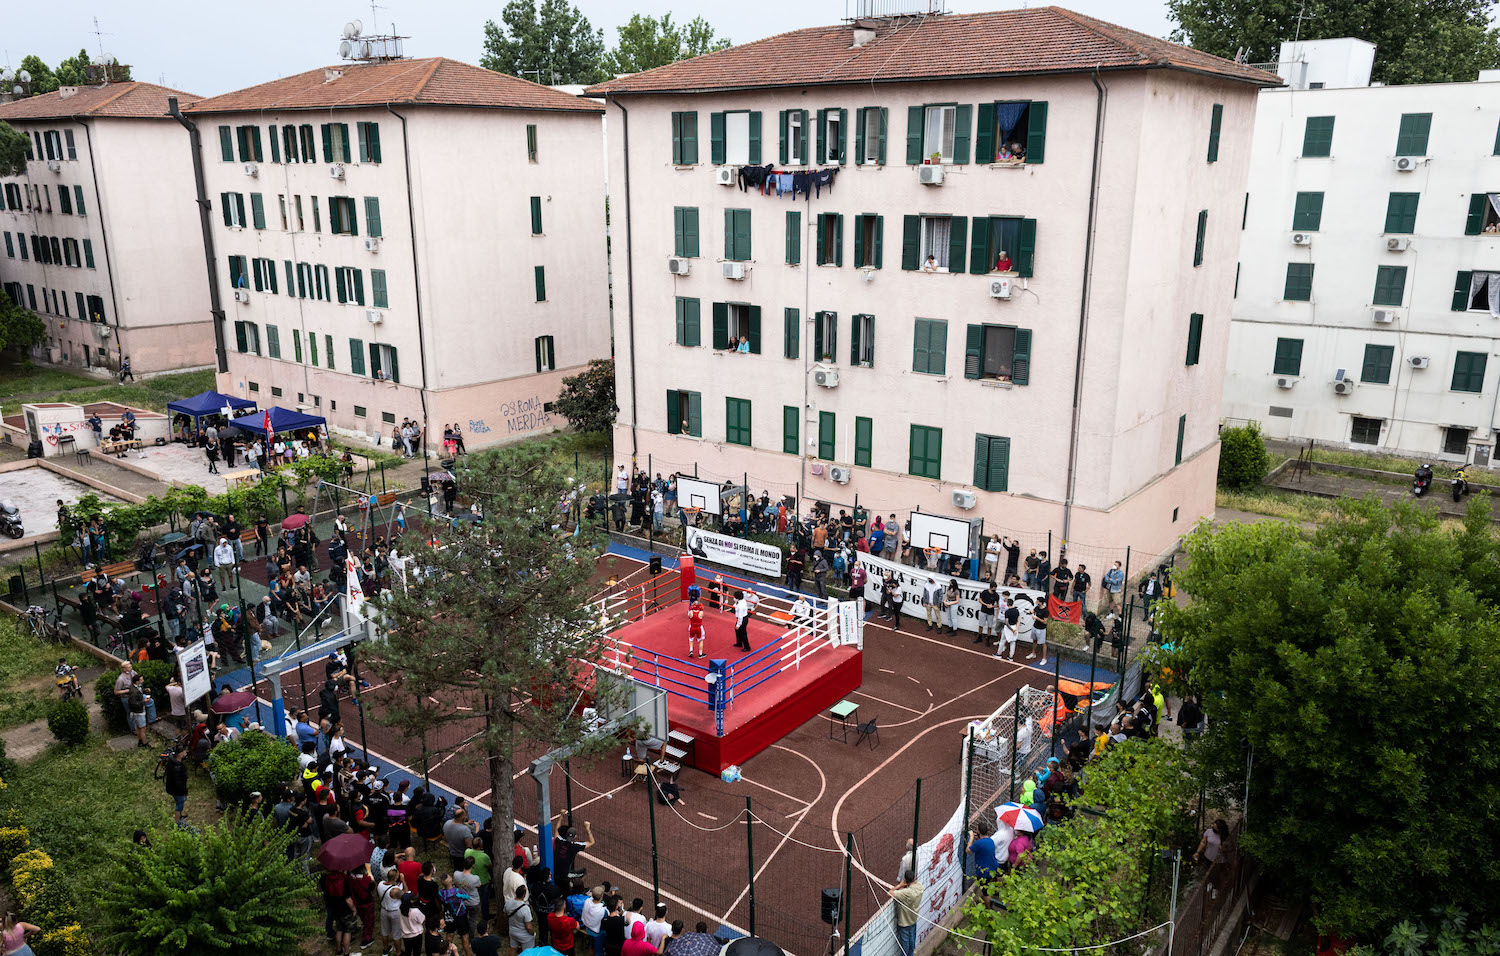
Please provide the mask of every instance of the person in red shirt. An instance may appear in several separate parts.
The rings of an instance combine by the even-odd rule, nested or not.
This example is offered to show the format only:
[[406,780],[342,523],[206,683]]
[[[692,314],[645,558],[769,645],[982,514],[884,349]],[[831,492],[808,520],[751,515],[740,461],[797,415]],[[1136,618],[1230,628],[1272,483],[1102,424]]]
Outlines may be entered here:
[[415,892],[422,873],[422,864],[416,860],[416,851],[414,847],[408,846],[405,850],[403,858],[397,864],[397,870],[408,892]]
[[1002,250],[998,255],[994,271],[999,272],[1007,272],[1012,271],[1013,266],[1012,261],[1007,252]]
[[565,956],[571,956],[574,951],[575,932],[578,926],[578,921],[566,913],[566,898],[560,898],[555,901],[553,912],[546,916],[551,940],[550,945]]
[[701,602],[695,600],[692,604],[689,611],[688,656],[691,660],[695,655],[695,641],[697,656],[706,656],[704,651],[705,629],[705,612]]

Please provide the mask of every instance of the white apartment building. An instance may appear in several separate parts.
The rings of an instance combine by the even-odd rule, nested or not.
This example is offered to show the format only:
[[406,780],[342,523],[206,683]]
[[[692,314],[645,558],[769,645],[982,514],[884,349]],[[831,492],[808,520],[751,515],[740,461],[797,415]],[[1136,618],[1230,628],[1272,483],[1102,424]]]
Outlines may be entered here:
[[64,87],[52,93],[0,103],[0,119],[26,135],[32,146],[25,175],[0,179],[0,234],[4,244],[0,280],[11,300],[35,312],[47,325],[47,340],[34,356],[52,364],[115,369],[127,355],[136,374],[209,365],[213,357],[213,332],[206,304],[207,283],[202,265],[200,233],[192,199],[192,167],[186,148],[188,133],[167,114],[169,96],[191,103],[191,95],[141,81],[90,87]]
[[[819,500],[986,519],[986,529],[1052,530],[1080,543],[1164,551],[1214,506],[1218,415],[1238,231],[1256,92],[1277,77],[1058,8],[972,14],[888,17],[793,32],[600,84],[589,92],[607,97],[619,356],[616,449],[645,468],[694,464],[718,479],[748,473],[754,493],[769,482]],[[755,187],[768,168],[774,177],[836,176],[805,197]]]
[[1290,86],[1263,91],[1259,96],[1223,404],[1226,420],[1258,420],[1267,435],[1488,465],[1492,461],[1500,392],[1500,147],[1500,81],[1371,87],[1368,75],[1374,47],[1356,39],[1284,45],[1280,70]]
[[353,62],[303,73],[198,102],[186,112],[198,129],[207,203],[212,209],[212,254],[225,320],[227,370],[220,374],[220,390],[268,404],[304,406],[344,431],[388,437],[399,422],[414,418],[436,437],[448,423],[460,423],[471,449],[566,425],[550,408],[564,377],[610,352],[600,106],[564,93],[446,58]]

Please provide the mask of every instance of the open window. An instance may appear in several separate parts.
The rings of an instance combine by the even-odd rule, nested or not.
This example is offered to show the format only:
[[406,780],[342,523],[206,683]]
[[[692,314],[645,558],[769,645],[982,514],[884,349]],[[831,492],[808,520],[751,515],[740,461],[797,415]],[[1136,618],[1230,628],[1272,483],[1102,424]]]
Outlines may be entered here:
[[1029,384],[1031,330],[1016,327],[984,324],[968,326],[966,344],[965,377],[971,379],[988,379],[1020,385]]
[[1443,453],[1451,455],[1467,455],[1469,441],[1472,429],[1464,427],[1451,426],[1444,429]]
[[855,152],[853,162],[857,165],[879,165],[885,163],[885,148],[887,117],[887,108],[875,107],[860,108],[856,113]]
[[792,110],[787,113],[788,134],[787,139],[788,155],[787,164],[792,165],[803,165],[807,159],[802,155],[805,150],[806,139],[804,127],[804,121],[805,111]]
[[847,125],[847,109],[832,108],[817,111],[816,118],[817,123],[816,148],[812,163],[835,165],[843,163],[846,152],[848,132]]
[[951,218],[940,216],[922,216],[921,221],[920,245],[921,267],[924,271],[950,272]]
[[867,314],[855,314],[851,320],[851,365],[868,368],[873,367],[874,351],[874,316]]
[[836,362],[837,324],[837,312],[821,311],[815,315],[814,330],[814,348],[813,361],[820,363],[829,363]]
[[957,125],[956,118],[957,106],[953,105],[925,106],[923,145],[923,158],[945,163],[953,163],[955,136]]
[[1469,284],[1466,310],[1484,312],[1500,317],[1500,273],[1475,271],[1469,274]]
[[1500,192],[1472,193],[1465,231],[1466,235],[1500,235]]
[[1031,111],[1029,102],[1009,102],[1003,101],[993,104],[995,119],[995,134],[993,142],[993,155],[986,157],[985,162],[1020,165],[1025,163]]
[[761,350],[760,307],[741,303],[714,302],[713,307],[713,345],[714,349],[759,354]]
[[750,113],[746,111],[725,112],[725,162],[730,165],[746,165],[751,162],[750,147]]

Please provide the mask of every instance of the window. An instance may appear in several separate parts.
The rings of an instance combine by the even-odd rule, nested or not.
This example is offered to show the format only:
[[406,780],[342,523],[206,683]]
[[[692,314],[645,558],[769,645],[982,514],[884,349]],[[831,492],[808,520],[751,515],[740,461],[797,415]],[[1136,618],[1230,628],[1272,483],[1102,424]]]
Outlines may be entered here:
[[323,145],[323,154],[324,162],[331,163],[347,163],[351,161],[349,134],[348,124],[338,123],[326,123],[321,126]]
[[224,162],[234,162],[234,139],[231,127],[226,125],[220,125],[218,129],[221,151],[221,160]]
[[1288,263],[1283,298],[1287,301],[1310,301],[1314,267],[1312,263]]
[[290,224],[287,199],[284,194],[278,194],[278,209],[280,217],[282,231],[288,231]]
[[851,317],[851,365],[868,368],[873,367],[874,351],[874,316],[867,314],[856,314]]
[[533,163],[538,163],[538,141],[537,128],[536,124],[528,124],[526,128],[526,136],[527,154],[528,162]]
[[354,405],[353,410],[354,416],[358,418],[363,418],[367,417],[367,406]]
[[388,308],[388,292],[386,271],[382,269],[371,269],[372,306],[376,308]]
[[697,113],[692,111],[680,111],[671,113],[672,145],[672,165],[695,165],[698,161],[697,126]]
[[1300,376],[1300,366],[1304,342],[1302,339],[1279,337],[1276,342],[1275,355],[1273,362],[1273,374],[1287,376]]
[[711,162],[721,165],[726,164],[741,166],[748,164],[759,164],[761,151],[761,116],[760,112],[734,111],[730,112],[716,112],[711,114]]
[[1500,193],[1477,193],[1471,195],[1465,229],[1465,235],[1494,235],[1500,232]]
[[281,128],[281,139],[286,163],[297,163],[299,160],[297,151],[298,147],[297,131],[295,125],[286,125]]
[[1008,472],[1010,445],[1010,439],[1006,437],[976,434],[973,483],[980,489],[993,492],[1008,492]]
[[400,383],[397,349],[390,345],[371,343],[369,347],[370,367],[370,375],[376,379]]
[[223,213],[224,223],[227,227],[243,229],[246,224],[246,218],[244,197],[241,193],[221,193],[221,206]]
[[723,350],[739,350],[742,342],[748,352],[756,354],[761,353],[761,307],[738,303],[714,302],[712,306],[713,338],[713,348]]
[[359,153],[359,162],[377,164],[381,162],[381,154],[378,122],[360,122],[356,123]]
[[[315,366],[319,366],[318,343],[318,334],[309,332],[307,336],[309,353],[309,360],[311,365]],[[299,401],[302,401],[300,394]]]
[[1467,455],[1468,441],[1473,429],[1454,426],[1449,426],[1444,429],[1443,453],[1451,455]]
[[800,455],[800,408],[796,406],[783,406],[783,453],[793,455]]
[[1329,116],[1319,116],[1317,117],[1308,117],[1305,124],[1304,139],[1301,155],[1306,158],[1330,157],[1335,117]]
[[338,302],[357,304],[363,306],[365,302],[362,271],[354,267],[337,267],[334,271]]
[[350,197],[329,197],[328,202],[330,232],[334,234],[353,235],[358,235],[355,201]]
[[299,128],[301,143],[301,163],[311,163],[316,162],[316,153],[314,143],[314,132],[311,124],[302,124]]
[[1402,306],[1404,299],[1404,290],[1407,272],[1407,266],[1377,266],[1377,273],[1372,301],[1373,305]]
[[[970,272],[974,274],[1002,273],[1028,277],[1033,276],[1037,220],[1006,216],[992,216],[974,218]],[[963,266],[961,259],[954,268],[961,270]]]
[[250,194],[251,203],[252,223],[254,228],[258,230],[265,230],[266,224],[263,195],[259,193]]
[[87,308],[90,319],[95,322],[104,323],[106,320],[103,297],[97,295],[91,295],[87,297]]
[[11,232],[4,232],[4,240],[6,249],[7,257],[11,258],[15,258],[15,254],[14,245]]
[[828,411],[820,411],[819,416],[818,443],[818,456],[820,460],[833,461],[836,456],[836,416],[834,412]]
[[701,346],[701,304],[698,298],[676,297],[676,344],[691,347]]
[[272,259],[258,257],[252,260],[254,285],[256,291],[276,293],[278,291],[276,262]]
[[[335,369],[334,351],[334,340],[332,335],[325,335],[324,338],[327,363],[326,367],[331,370]],[[336,404],[331,401],[331,407],[336,409]]]
[[842,266],[842,214],[824,213],[817,217],[817,231],[816,264]]
[[965,377],[971,379],[994,379],[1018,385],[1029,385],[1031,330],[994,325],[968,325],[965,352]]
[[780,112],[780,139],[781,145],[780,160],[783,165],[804,165],[808,154],[807,143],[807,131],[808,119],[806,110],[785,110]]
[[910,432],[909,473],[915,476],[936,479],[941,479],[942,428],[912,424]]
[[751,214],[749,209],[725,209],[724,257],[726,260],[747,261],[751,258]]
[[915,320],[914,337],[913,372],[936,375],[944,375],[946,371],[946,347],[947,321],[919,318]]
[[541,265],[534,266],[534,278],[536,301],[541,302],[546,301],[546,288],[545,267]]
[[1223,113],[1223,104],[1214,104],[1212,107],[1210,128],[1208,144],[1207,161],[1214,164],[1218,159]]
[[1297,231],[1319,231],[1324,199],[1324,192],[1298,192],[1296,195],[1291,228]]
[[[1044,158],[1048,103],[1039,101],[1001,101],[993,103],[980,104],[975,148],[977,162],[1016,165],[1041,163]],[[960,118],[960,135],[966,134],[966,123]]]
[[228,260],[230,283],[233,289],[247,288],[249,281],[248,277],[249,267],[246,257],[231,255]]
[[921,159],[950,163],[955,161],[954,153],[957,123],[957,106],[953,105],[925,106],[923,116],[922,145]]
[[314,284],[313,297],[318,300],[325,301],[332,301],[332,292],[329,267],[325,265],[315,265],[313,269]]
[[1186,414],[1180,416],[1177,425],[1177,431],[1176,444],[1174,458],[1174,465],[1180,465],[1182,461],[1184,448],[1186,423]]
[[1205,208],[1198,213],[1193,263],[1194,267],[1202,266],[1204,255],[1208,212]]
[[68,215],[72,215],[72,207],[70,193],[68,187],[64,185],[59,185],[58,190],[58,205],[60,214]]
[[1200,360],[1200,356],[1204,316],[1199,313],[1192,313],[1190,316],[1185,366],[1192,366],[1198,364]]
[[294,195],[292,207],[295,214],[295,222],[293,227],[295,231],[305,231],[305,219],[304,217],[302,195]]
[[534,344],[536,360],[536,372],[546,372],[555,370],[556,366],[554,337],[550,335],[536,337]]
[[701,393],[689,391],[667,390],[667,430],[669,434],[683,434],[695,437],[702,437]]
[[1383,420],[1353,416],[1350,442],[1356,444],[1379,445],[1380,432],[1383,425]]
[[236,128],[239,152],[239,157],[242,162],[259,162],[263,161],[260,130],[258,126],[241,126]]
[[821,311],[815,314],[814,331],[814,348],[813,361],[821,363],[836,363],[837,312]]
[[[924,216],[920,217],[907,217],[908,223],[912,220],[919,220],[920,234],[916,267],[928,271],[948,272],[952,264],[952,251],[954,244],[954,221],[953,217]],[[958,242],[960,249],[958,260],[962,261],[962,238]],[[903,248],[903,262],[908,259],[905,248]]]
[[883,217],[871,214],[865,214],[854,217],[854,267],[880,269],[883,263]]
[[800,357],[800,309],[788,307],[784,309],[784,357],[790,359],[796,359]]
[[266,328],[267,336],[267,345],[269,358],[280,359],[282,356],[279,337],[279,331],[278,326],[267,324]]
[[847,153],[847,109],[820,109],[817,114],[817,147],[813,163],[821,164],[838,165],[844,163]]
[[871,418],[865,417],[856,417],[855,421],[854,464],[861,467],[871,467],[872,458],[873,422]]
[[1389,384],[1394,356],[1394,346],[1386,345],[1367,344],[1365,347],[1360,382],[1367,384]]
[[800,224],[801,214],[796,211],[787,211],[786,216],[786,263],[793,265],[801,264],[801,228]]
[[66,144],[66,158],[71,161],[77,159],[76,146],[73,130],[69,129],[64,131],[64,136]]
[[674,207],[674,254],[679,257],[696,257],[700,256],[699,243],[699,226],[698,209],[694,207]]
[[1387,212],[1384,231],[1388,233],[1401,234],[1412,234],[1415,230],[1415,221],[1420,197],[1419,193],[1403,193],[1389,193]]
[[726,441],[731,444],[751,446],[751,402],[747,399],[728,397],[726,401]]
[[[95,269],[95,263],[91,239],[84,239],[82,243],[85,261],[85,265],[90,269]],[[24,257],[24,246],[23,248],[23,259]]]
[[294,359],[298,364],[304,361],[301,330],[293,328],[292,333],[293,351]]
[[1425,156],[1427,152],[1432,113],[1413,113],[1401,115],[1395,152],[1395,156]]
[[868,107],[856,110],[855,152],[854,161],[855,165],[883,165],[886,160],[886,131],[888,123],[888,112],[886,108],[876,107]]
[[531,233],[533,235],[543,235],[542,219],[541,197],[534,196],[529,198]]
[[1475,393],[1482,393],[1488,353],[1478,352],[1458,351],[1455,356],[1454,369],[1451,386],[1452,391]]
[[242,354],[260,354],[259,329],[255,323],[240,321],[235,321],[235,330],[237,351]]
[[[383,235],[379,201],[378,197],[364,197],[364,206],[366,221],[366,234],[373,237],[379,237]],[[351,212],[351,222],[353,217]]]

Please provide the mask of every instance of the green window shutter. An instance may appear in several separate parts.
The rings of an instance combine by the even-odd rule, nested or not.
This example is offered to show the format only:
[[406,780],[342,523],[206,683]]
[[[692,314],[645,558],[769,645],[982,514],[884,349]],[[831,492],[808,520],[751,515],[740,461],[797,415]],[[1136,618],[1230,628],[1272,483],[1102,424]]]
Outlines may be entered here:
[[761,354],[761,306],[749,306],[747,310],[748,314],[748,329],[749,349],[752,354]]
[[292,334],[293,340],[294,360],[299,363],[303,363],[303,355],[301,334],[299,329],[293,329]]
[[1457,272],[1451,308],[1455,311],[1467,311],[1471,295],[1472,277],[1472,271],[1461,270]]
[[1275,356],[1273,363],[1273,374],[1287,376],[1300,376],[1300,366],[1303,352],[1304,340],[1295,338],[1279,337],[1276,342]]
[[854,219],[854,253],[853,264],[855,268],[861,268],[865,266],[864,231],[863,226],[866,215],[857,215]]
[[332,144],[331,124],[321,124],[321,130],[324,162],[329,163],[334,163],[334,156]]
[[1481,393],[1483,389],[1488,353],[1460,351],[1456,353],[1451,390],[1472,393]]
[[224,162],[234,162],[234,144],[230,126],[225,125],[218,126],[221,148],[221,157]]
[[982,370],[983,364],[982,357],[984,333],[984,326],[970,323],[967,327],[966,333],[964,375],[968,379],[982,379]]
[[376,308],[388,308],[388,294],[386,272],[382,269],[371,269],[372,305]]
[[976,163],[985,164],[993,162],[997,154],[995,143],[995,123],[997,111],[996,103],[979,103],[977,126],[975,138],[974,159]]
[[683,164],[688,165],[696,165],[699,161],[697,115],[696,111],[684,112],[683,135]]
[[342,205],[338,198],[329,196],[328,205],[330,233],[339,234],[343,232],[342,215]]
[[921,106],[909,106],[908,112],[906,151],[906,165],[922,165],[922,154],[925,108]]
[[712,336],[711,343],[713,349],[728,349],[728,304],[724,302],[713,302],[712,307]]
[[675,320],[676,344],[686,346],[685,305],[686,299],[678,296],[675,300]]
[[817,165],[826,162],[827,156],[826,133],[826,122],[828,110],[821,109],[816,112],[815,124],[816,128],[815,140],[816,144],[816,152],[813,158]]
[[735,260],[735,210],[725,208],[724,213],[724,258],[728,260]]
[[784,309],[784,357],[790,359],[798,359],[800,355],[800,309],[788,307]]
[[702,437],[702,425],[701,392],[688,392],[688,412],[687,433],[693,437]]
[[383,231],[378,197],[364,197],[364,203],[367,235],[374,237],[379,237],[383,235]]
[[878,152],[877,163],[883,166],[886,162],[886,138],[889,127],[888,112],[887,108],[879,108],[880,124],[878,138]]
[[1030,329],[1015,328],[1013,336],[1012,383],[1016,385],[1028,385],[1032,334]]
[[902,269],[908,271],[914,271],[920,268],[920,237],[921,223],[920,216],[912,215],[904,215],[903,223]]
[[953,164],[968,164],[970,160],[970,152],[971,134],[973,123],[973,107],[968,104],[962,104],[955,107],[955,131],[953,153]]
[[369,155],[369,162],[377,164],[382,161],[378,122],[368,122],[367,126],[368,130],[367,136]]
[[697,207],[685,207],[683,217],[683,225],[684,255],[688,257],[700,257],[700,248],[699,211]]
[[319,365],[318,340],[316,333],[309,333],[308,338],[309,360],[309,364],[315,367]]
[[1182,460],[1184,447],[1186,420],[1186,415],[1181,415],[1178,421],[1174,465],[1180,465]]
[[1496,155],[1500,155],[1500,125],[1497,125],[1497,131],[1493,154]]
[[86,215],[83,186],[79,185],[74,185],[74,204],[77,216],[82,216]]
[[380,352],[376,343],[370,343],[368,347],[369,363],[369,372],[372,377],[379,378],[382,372]]
[[980,489],[993,492],[1008,492],[1008,464],[1010,445],[1010,438],[976,434],[973,482]]
[[[1384,232],[1388,233],[1409,234],[1415,232],[1415,224],[1420,198],[1420,193],[1390,193],[1388,200],[1387,213]],[[1471,196],[1471,218],[1473,213],[1474,205]],[[1480,209],[1482,221],[1483,205],[1481,201]],[[1483,201],[1485,197],[1481,194],[1478,198]],[[1479,234],[1478,227],[1473,234]]]
[[1407,268],[1403,266],[1382,266],[1377,267],[1376,283],[1372,299],[1372,305],[1402,306],[1404,300],[1404,293],[1407,274]]
[[70,193],[66,185],[59,185],[57,193],[60,213],[71,215],[72,211]]
[[682,165],[682,121],[683,113],[679,111],[673,111],[670,116],[671,134],[671,160],[674,165]]
[[336,283],[337,297],[337,301],[342,304],[347,302],[349,298],[349,292],[346,281],[344,272],[342,268],[334,270]]
[[1209,137],[1207,161],[1211,163],[1218,161],[1222,120],[1223,116],[1223,106],[1215,103],[1212,108],[1211,124]]
[[353,284],[352,297],[356,304],[363,306],[365,302],[363,283],[363,274],[361,269],[353,269],[352,274]]
[[666,391],[667,413],[667,433],[672,434],[680,434],[682,430],[682,423],[679,391],[670,389]]
[[1021,219],[1020,224],[1017,253],[1013,263],[1019,277],[1033,277],[1037,227],[1037,219]]
[[947,322],[943,320],[918,319],[915,326],[914,337],[914,371],[937,375],[946,375],[946,348]]
[[1304,139],[1301,156],[1309,158],[1331,156],[1331,146],[1335,117],[1329,116],[1318,117],[1308,117],[1305,124]]
[[689,347],[698,347],[701,343],[700,301],[696,298],[678,297],[676,303],[677,344]]
[[937,479],[941,478],[941,462],[942,430],[938,428],[913,424],[910,428],[909,453],[909,473],[915,476]]
[[1314,265],[1310,263],[1288,263],[1283,299],[1289,301],[1311,301],[1311,289],[1314,270]]
[[875,216],[873,233],[874,243],[873,267],[879,269],[883,267],[883,216]]
[[748,160],[751,165],[760,165],[761,161],[762,141],[762,114],[758,111],[751,111],[749,115],[748,130]]
[[295,279],[294,266],[291,260],[283,260],[285,276],[286,290],[288,296],[295,296]]
[[819,416],[818,445],[818,456],[821,460],[830,461],[835,460],[836,446],[836,417],[834,412],[826,411],[820,411]]
[[534,274],[536,298],[536,302],[541,302],[546,301],[546,289],[545,266],[539,265],[534,267]]
[[1207,210],[1200,210],[1198,216],[1193,263],[1194,267],[1201,266],[1203,262],[1206,236]]
[[872,457],[873,427],[872,419],[867,417],[855,417],[855,438],[854,465],[862,467],[871,467]]
[[332,335],[324,335],[325,346],[325,352],[327,364],[327,368],[331,370],[335,370],[334,349],[334,340]]
[[816,249],[816,264],[820,266],[826,264],[825,250],[826,246],[826,234],[828,226],[829,214],[819,214],[817,218]]
[[239,222],[243,226],[247,221],[244,195],[239,193],[232,194],[235,204]]
[[231,212],[231,203],[230,194],[226,192],[220,192],[222,218],[226,227],[231,226],[233,222]]
[[245,287],[245,282],[244,269],[241,263],[241,257],[237,256],[229,256],[228,260],[230,280],[232,288],[236,289]]
[[1324,199],[1324,192],[1299,192],[1296,194],[1291,229],[1298,231],[1319,231]]
[[1185,365],[1190,366],[1198,364],[1200,359],[1201,344],[1204,316],[1200,313],[1192,313],[1190,317]]
[[839,137],[837,145],[837,157],[840,164],[847,163],[848,121],[848,110],[844,108],[839,108]]
[[859,363],[861,314],[855,314],[851,316],[851,351],[850,362],[851,366],[857,366]]
[[266,328],[267,334],[268,353],[270,358],[277,359],[281,359],[281,351],[279,337],[279,330],[277,326],[267,324]]
[[350,362],[351,372],[356,375],[362,375],[366,374],[365,347],[362,340],[351,338],[350,343],[351,358]]
[[[973,219],[973,233],[970,246],[970,273],[980,275],[987,274],[993,266],[993,258],[990,247],[992,228],[991,218],[976,216]],[[961,265],[957,270],[950,264],[950,271],[961,271]]]
[[794,265],[800,264],[801,258],[801,239],[800,212],[789,210],[786,214],[786,263]]
[[254,159],[257,163],[263,161],[261,133],[259,126],[254,126],[250,128],[250,135]]
[[726,131],[725,114],[721,112],[711,112],[711,163],[722,166],[726,161]]
[[796,406],[783,406],[783,453],[800,456],[800,408]]
[[356,236],[359,234],[357,223],[357,214],[355,204],[352,198],[344,197],[340,201],[344,208],[344,213],[347,218],[347,230],[349,235]]
[[750,399],[726,398],[726,441],[737,445],[752,446],[752,409]]
[[836,214],[831,217],[831,223],[832,227],[835,231],[834,236],[834,264],[838,266],[842,266],[843,255],[842,244],[842,237],[843,233],[842,228],[842,214]]
[[533,163],[538,162],[538,141],[537,128],[536,124],[528,124],[526,127],[526,136],[527,154],[528,162]]
[[743,261],[749,261],[752,257],[751,210],[747,209],[735,210],[734,236],[736,259]]
[[684,256],[683,207],[674,207],[673,213],[674,247],[674,255],[679,256]]
[[244,321],[235,321],[235,330],[237,350],[240,354],[248,352],[247,335]]
[[1394,355],[1394,346],[1366,344],[1360,381],[1369,384],[1389,384]]
[[1038,164],[1044,162],[1045,153],[1048,104],[1044,101],[1033,101],[1028,108],[1028,133],[1026,147],[1026,164]]
[[1428,148],[1428,141],[1432,117],[1432,113],[1415,113],[1401,115],[1395,156],[1425,156]]
[[366,162],[368,154],[368,146],[366,132],[367,123],[363,122],[356,123],[356,130],[358,154],[360,162]]
[[251,202],[252,220],[254,228],[258,230],[264,230],[266,227],[263,196],[259,193],[250,193]]
[[865,162],[864,144],[867,108],[856,109],[856,118],[854,156],[854,165],[860,165]]
[[965,260],[967,233],[967,217],[953,216],[950,220],[950,242],[949,261],[951,270],[955,272],[962,272],[962,265]]
[[810,157],[808,149],[808,141],[809,115],[807,110],[801,110],[800,113],[801,122],[799,140],[799,156],[802,165],[810,165]]
[[[1488,197],[1483,193],[1471,194],[1465,229],[1465,235],[1482,235],[1484,216],[1488,202]],[[1388,212],[1387,223],[1389,227],[1390,216]],[[1392,194],[1393,202],[1396,194]]]
[[[531,222],[531,233],[534,235],[542,235],[542,220],[541,197],[534,196],[529,199]],[[368,210],[368,204],[369,200],[367,198],[367,224],[369,219]]]
[[812,356],[813,361],[818,362],[822,362],[824,353],[823,341],[824,312],[815,312],[814,333],[814,352]]
[[783,109],[779,114],[779,164],[785,165],[789,163],[789,111]]

